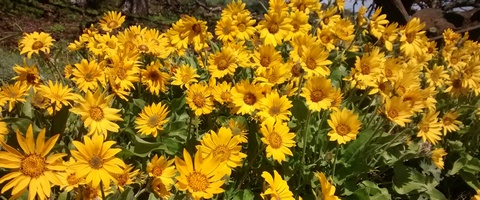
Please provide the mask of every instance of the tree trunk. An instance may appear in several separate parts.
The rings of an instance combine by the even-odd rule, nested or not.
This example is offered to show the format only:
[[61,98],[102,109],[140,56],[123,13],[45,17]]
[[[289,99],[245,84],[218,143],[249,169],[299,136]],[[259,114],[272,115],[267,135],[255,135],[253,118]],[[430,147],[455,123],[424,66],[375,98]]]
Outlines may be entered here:
[[123,1],[122,10],[124,12],[134,14],[149,14],[149,10],[150,0],[125,0]]

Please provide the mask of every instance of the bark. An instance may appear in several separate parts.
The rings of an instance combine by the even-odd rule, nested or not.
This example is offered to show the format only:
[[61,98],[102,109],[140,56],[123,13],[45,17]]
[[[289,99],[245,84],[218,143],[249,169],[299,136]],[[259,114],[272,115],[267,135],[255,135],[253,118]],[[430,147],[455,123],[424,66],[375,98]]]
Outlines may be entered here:
[[149,10],[150,0],[124,0],[122,6],[122,11],[127,13],[136,14],[144,14],[148,15],[150,13]]

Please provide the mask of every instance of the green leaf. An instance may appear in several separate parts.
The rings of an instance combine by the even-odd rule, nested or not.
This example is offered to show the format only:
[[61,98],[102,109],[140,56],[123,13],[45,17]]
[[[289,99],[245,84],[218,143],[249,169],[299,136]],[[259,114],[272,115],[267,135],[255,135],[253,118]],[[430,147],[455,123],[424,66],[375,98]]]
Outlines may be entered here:
[[131,187],[126,187],[125,189],[120,196],[120,198],[118,199],[123,200],[132,200],[136,199],[134,197],[134,192],[133,192]]
[[168,108],[172,111],[171,112],[183,111],[183,108],[186,102],[186,100],[185,95],[182,95],[181,97],[173,99],[170,103],[170,108]]
[[381,188],[377,185],[374,183],[370,181],[363,181],[361,184],[361,188],[360,188],[353,193],[353,197],[357,199],[374,200],[382,200],[391,199],[391,196],[386,188]]
[[56,134],[59,133],[63,133],[66,127],[68,118],[69,118],[70,113],[68,108],[64,106],[61,110],[56,112],[56,114],[53,118],[54,125],[53,123],[52,126],[52,133]]
[[480,183],[478,179],[476,178],[475,174],[473,174],[465,172],[461,172],[459,173],[463,180],[471,187],[476,190],[480,189]]
[[455,163],[453,165],[452,169],[448,172],[449,175],[453,175],[458,173],[465,165],[468,161],[468,159],[464,157],[459,158],[456,162],[455,160]]
[[4,118],[0,121],[3,121],[9,124],[12,124],[12,128],[15,132],[17,129],[21,132],[25,134],[30,124],[32,124],[32,122],[30,119],[26,118]]
[[421,192],[426,191],[424,182],[424,178],[422,174],[413,169],[409,168],[405,166],[401,163],[397,163],[394,167],[393,188],[398,194],[408,194],[408,193],[416,191],[417,192]]
[[362,145],[364,145],[372,135],[374,130],[370,129],[366,129],[366,130],[361,131],[358,135],[357,139],[350,143],[346,148],[340,160],[340,161],[346,163],[348,167],[351,164],[356,160],[353,156],[354,156],[358,155],[358,151],[360,151],[363,149],[360,149]]
[[309,111],[307,106],[304,101],[299,98],[295,98],[297,99],[294,99],[292,104],[293,106],[291,110],[293,116],[297,119],[301,121],[303,121],[306,119],[308,111]]
[[140,157],[145,157],[149,155],[152,151],[157,150],[165,150],[167,149],[165,145],[164,146],[162,142],[150,142],[146,141],[139,137],[140,136],[135,135],[135,144],[133,145],[128,149],[122,149],[119,156],[124,156],[126,157],[134,155]]
[[60,193],[57,199],[58,200],[67,200],[68,196],[68,191],[63,191],[65,192]]

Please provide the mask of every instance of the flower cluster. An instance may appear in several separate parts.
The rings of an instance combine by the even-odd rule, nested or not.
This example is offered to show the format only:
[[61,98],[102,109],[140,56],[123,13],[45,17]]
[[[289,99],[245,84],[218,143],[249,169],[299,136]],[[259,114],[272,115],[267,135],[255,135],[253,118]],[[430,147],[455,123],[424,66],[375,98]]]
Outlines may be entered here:
[[[17,198],[28,191],[29,199],[50,199],[60,190],[79,199],[118,198],[181,198],[187,196],[194,199],[227,198],[233,197],[275,199],[361,197],[369,196],[383,199],[395,195],[406,198],[417,198],[409,195],[440,195],[436,187],[442,169],[451,169],[449,175],[478,177],[480,160],[471,157],[478,154],[479,135],[472,133],[478,129],[477,103],[480,95],[480,55],[476,51],[480,44],[448,29],[444,33],[441,47],[425,35],[424,24],[415,17],[404,26],[389,22],[378,7],[370,18],[366,18],[367,7],[361,7],[356,15],[350,16],[344,11],[344,0],[338,0],[324,9],[318,0],[270,0],[262,18],[256,19],[241,0],[227,4],[213,30],[208,30],[207,22],[185,14],[165,32],[139,25],[124,27],[125,16],[117,12],[108,12],[97,24],[85,29],[80,37],[68,45],[68,50],[77,53],[67,66],[61,67],[49,57],[54,40],[47,32],[25,34],[19,43],[20,54],[27,54],[28,62],[12,67],[17,76],[0,87],[0,168],[8,172],[0,181],[2,194],[11,189],[11,198]],[[405,173],[410,173],[408,180],[418,185],[429,185],[428,189],[403,189]],[[396,185],[387,191],[372,183],[380,179]],[[47,81],[40,74],[42,68],[49,69],[56,79]],[[436,178],[421,180],[419,168]],[[416,169],[402,163],[420,163]],[[459,166],[472,166],[460,172]],[[395,173],[387,177],[383,173]]]

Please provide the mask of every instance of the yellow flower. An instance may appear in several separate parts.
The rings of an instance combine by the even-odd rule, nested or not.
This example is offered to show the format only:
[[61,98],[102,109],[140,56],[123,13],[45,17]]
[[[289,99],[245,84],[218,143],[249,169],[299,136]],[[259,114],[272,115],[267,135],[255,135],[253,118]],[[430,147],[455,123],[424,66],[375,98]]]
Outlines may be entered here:
[[444,161],[443,157],[447,155],[447,152],[442,148],[437,148],[431,152],[431,158],[433,163],[440,169],[444,169]]
[[139,174],[139,169],[132,170],[134,169],[134,166],[130,165],[127,165],[125,169],[124,167],[123,173],[113,175],[115,176],[114,179],[117,180],[116,186],[117,185],[119,191],[122,192],[124,191],[124,187],[129,185],[133,184],[136,178]]
[[93,60],[89,62],[85,59],[82,59],[81,63],[75,64],[75,68],[73,69],[72,73],[74,77],[72,79],[81,91],[86,92],[89,90],[92,91],[96,90],[99,86],[98,83],[99,83],[103,84],[100,86],[104,87],[106,84],[105,79],[105,75],[103,67],[98,64],[95,60]]
[[472,200],[480,200],[480,189],[477,189],[476,193],[477,194],[470,199]]
[[358,114],[354,114],[356,113],[345,108],[340,111],[336,111],[331,114],[330,118],[327,122],[332,130],[328,132],[329,140],[332,141],[336,141],[340,144],[345,144],[351,140],[355,140],[361,126],[361,123],[358,118]]
[[158,62],[152,62],[145,68],[147,69],[142,69],[142,76],[141,78],[143,85],[146,85],[149,92],[153,94],[158,95],[159,95],[161,91],[162,93],[167,91],[167,87],[166,86],[168,83],[170,79],[170,75],[168,73],[160,71],[161,64],[157,61]]
[[281,96],[275,91],[268,93],[265,98],[261,99],[259,103],[259,111],[257,114],[261,117],[262,121],[262,123],[264,123],[268,121],[280,122],[289,121],[291,114],[292,113],[288,110],[293,107],[292,103],[291,102],[287,97],[286,95]]
[[273,159],[281,163],[281,162],[286,160],[286,155],[292,156],[293,155],[289,147],[293,147],[297,144],[293,139],[296,134],[289,132],[289,128],[285,122],[278,122],[268,121],[261,125],[260,131],[263,136],[261,139],[262,142],[267,145],[266,149],[267,157],[273,157]]
[[322,48],[321,46],[317,45],[313,45],[308,47],[304,47],[303,54],[301,58],[302,63],[302,67],[305,71],[307,73],[307,77],[316,76],[322,76],[326,77],[326,76],[330,75],[330,69],[326,66],[332,64],[332,62],[328,59],[329,53]]
[[232,103],[232,99],[231,88],[232,90],[231,84],[226,82],[227,81],[224,81],[220,84],[217,83],[211,90],[212,93],[215,100],[216,101],[221,104],[227,104]]
[[381,6],[380,8],[377,8],[371,18],[369,26],[370,34],[379,39],[382,37],[384,30],[385,32],[385,26],[390,22],[386,19],[387,15],[385,14],[381,14],[382,10]]
[[263,98],[262,89],[261,91],[260,86],[253,84],[248,80],[244,80],[239,83],[237,83],[231,92],[232,94],[232,98],[233,102],[238,109],[237,114],[251,114],[258,108],[260,100]]
[[460,127],[458,126],[462,125],[462,122],[456,119],[460,116],[459,115],[457,112],[453,111],[450,111],[446,113],[442,116],[441,122],[443,130],[443,133],[444,137],[447,133],[454,132],[460,130]]
[[181,65],[176,71],[174,76],[173,78],[174,80],[170,83],[173,85],[178,85],[183,88],[184,87],[188,89],[191,84],[196,83],[199,81],[196,79],[201,77],[196,73],[196,69],[193,67],[189,65]]
[[320,1],[314,0],[291,0],[289,4],[289,6],[292,10],[293,11],[300,11],[309,14],[312,12],[316,12],[320,11],[322,5],[321,5]]
[[121,16],[123,15],[119,12],[114,11],[110,11],[106,13],[105,13],[103,17],[100,21],[100,26],[104,31],[109,32],[115,29],[120,28],[123,23],[125,20],[125,16]]
[[336,0],[335,3],[336,6],[340,12],[343,12],[344,8],[345,0]]
[[163,182],[162,179],[158,178],[154,178],[151,184],[151,188],[156,195],[163,199],[167,199],[171,196],[171,192],[170,191],[172,187],[172,185],[168,185]]
[[192,158],[186,149],[184,149],[183,152],[184,161],[178,157],[175,158],[175,164],[180,174],[177,178],[176,188],[182,191],[188,191],[194,200],[207,199],[212,198],[214,194],[222,193],[225,191],[221,187],[225,181],[223,178],[227,173],[228,168],[224,165],[220,165],[220,160],[216,159],[212,156],[210,156],[203,160],[202,154],[199,152],[195,153],[194,162],[192,162]]
[[231,130],[222,126],[218,131],[218,133],[211,131],[203,136],[201,141],[201,145],[197,145],[197,153],[201,153],[203,158],[207,160],[207,157],[212,156],[219,159],[222,164],[226,164],[229,169],[227,175],[231,175],[231,169],[235,168],[242,165],[242,161],[247,155],[241,152],[242,148],[240,140],[242,136],[238,135],[233,135]]
[[182,17],[181,30],[180,34],[181,36],[185,35],[187,37],[188,41],[189,44],[193,44],[195,49],[197,52],[201,49],[207,46],[207,40],[211,39],[211,35],[212,34],[207,31],[207,22],[199,20],[193,17],[186,15]]
[[425,45],[428,40],[423,29],[425,27],[425,23],[422,23],[419,18],[412,18],[406,25],[404,30],[401,31],[401,35],[400,40],[401,44],[400,49],[403,54],[408,57],[410,57],[420,53],[423,52],[426,47],[426,45]]
[[280,54],[276,49],[275,51],[275,47],[271,45],[263,45],[258,48],[258,50],[254,52],[253,59],[255,63],[254,62],[254,66],[257,68],[256,71],[257,73],[261,73],[266,70],[270,69],[272,66],[281,64],[282,62],[282,58]]
[[363,27],[367,22],[365,15],[367,10],[367,6],[366,8],[365,5],[362,5],[359,9],[357,13],[357,17],[356,22],[357,20],[357,24],[359,27]]
[[267,85],[272,87],[276,85],[279,85],[287,81],[287,79],[291,78],[291,73],[289,68],[292,67],[288,64],[280,64],[276,65],[272,65],[270,69],[262,71],[262,72],[255,77],[254,82],[258,82],[262,85]]
[[[40,85],[38,90],[39,94],[38,96],[42,96],[47,99],[48,99],[49,103],[55,106],[55,111],[59,111],[63,106],[72,106],[71,101],[76,101],[82,98],[77,94],[73,93],[73,89],[58,82],[53,83],[50,79],[47,85]],[[50,113],[53,113],[53,109],[54,108],[50,107],[46,109],[48,109]]]
[[272,45],[275,47],[280,44],[281,44],[283,39],[287,37],[293,29],[293,26],[290,24],[291,20],[288,16],[286,12],[274,12],[270,11],[264,15],[265,20],[260,21],[256,28],[260,34],[260,38],[264,40],[264,45]]
[[77,194],[75,197],[76,200],[95,200],[102,199],[102,195],[108,196],[111,192],[112,193],[111,187],[103,187],[103,191],[102,193],[102,189],[100,186],[94,187],[90,184],[88,184],[86,185],[80,189],[81,188],[77,188]]
[[330,80],[322,76],[314,76],[307,80],[306,84],[302,89],[301,97],[306,98],[306,103],[311,111],[319,111],[329,109],[333,100],[332,95],[334,91],[331,84]]
[[176,174],[176,170],[174,165],[173,167],[174,159],[168,160],[163,156],[161,156],[155,155],[147,165],[146,170],[148,172],[149,176],[153,177],[160,178],[163,184],[166,185],[173,185],[174,183],[174,178]]
[[291,26],[292,24],[293,28],[289,35],[286,38],[286,40],[290,40],[298,36],[304,35],[308,35],[311,29],[311,26],[308,21],[309,16],[308,13],[307,13],[300,11],[292,11],[294,12],[290,12],[289,17],[292,21],[291,22]]
[[75,159],[72,158],[74,157],[70,157],[69,161],[65,162],[66,161],[63,162],[66,168],[65,172],[59,174],[59,178],[60,178],[62,184],[60,186],[61,189],[67,191],[71,191],[75,189],[80,187],[80,185],[84,185],[85,183],[85,179],[77,176],[77,172],[73,170],[70,169],[70,165],[71,166],[75,163],[76,163]]
[[0,141],[5,142],[5,135],[8,135],[9,131],[7,125],[7,123],[3,121],[1,121],[2,119],[1,115],[0,117]]
[[393,44],[398,37],[398,23],[395,22],[388,25],[385,29],[381,37],[381,39],[382,39],[386,49],[390,51],[394,50],[393,49]]
[[289,200],[293,200],[295,199],[292,192],[291,192],[287,183],[280,175],[275,169],[273,178],[272,175],[266,171],[262,172],[262,176],[265,180],[266,184],[266,188],[264,188],[265,191],[261,193],[262,200],[263,199],[276,199]]
[[235,35],[237,32],[237,28],[234,24],[234,22],[231,17],[222,17],[217,23],[216,27],[215,28],[215,34],[219,40],[223,42],[223,43],[234,42],[236,37]]
[[385,55],[382,51],[381,53],[379,48],[374,48],[371,53],[366,54],[361,57],[356,56],[355,68],[353,68],[351,73],[353,74],[354,82],[351,83],[356,87],[360,89],[365,90],[367,86],[373,86],[375,83],[375,81],[384,68],[383,64],[384,60],[383,59]]
[[237,27],[236,36],[235,34],[236,39],[243,40],[250,40],[254,34],[255,34],[256,30],[255,26],[256,20],[251,18],[252,17],[248,14],[245,13],[241,14],[233,15],[233,25]]
[[114,156],[122,150],[119,148],[110,148],[117,142],[113,141],[104,141],[104,137],[99,135],[94,135],[91,139],[87,136],[83,136],[84,143],[77,141],[72,142],[76,149],[70,151],[72,155],[77,161],[77,162],[71,165],[70,169],[77,172],[77,176],[81,178],[85,177],[85,183],[91,185],[91,187],[96,188],[102,183],[105,188],[109,188],[111,181],[117,182],[116,177],[112,176],[112,174],[122,174],[126,166],[124,162],[120,159]]
[[432,69],[428,69],[427,67],[425,75],[426,81],[429,85],[430,86],[440,87],[444,86],[445,82],[445,80],[448,80],[449,78],[448,72],[445,69],[443,65],[439,65],[435,64],[434,65]]
[[107,136],[108,131],[115,132],[119,132],[119,125],[113,122],[116,121],[123,121],[119,112],[122,110],[113,108],[109,107],[113,97],[113,95],[106,96],[99,91],[101,90],[97,90],[93,95],[90,91],[87,91],[85,98],[81,98],[79,105],[69,110],[73,113],[81,116],[83,122],[85,127],[89,129],[88,135],[100,135]]
[[406,123],[408,123],[412,121],[413,120],[409,119],[413,114],[413,113],[410,108],[408,102],[404,102],[400,97],[394,97],[390,98],[386,98],[384,104],[385,112],[384,112],[388,119],[402,127],[404,127]]
[[316,172],[315,175],[319,180],[320,181],[321,189],[321,194],[317,194],[318,198],[317,196],[318,199],[329,200],[339,200],[341,199],[336,196],[335,195],[335,191],[336,189],[334,185],[329,182],[323,172]]
[[341,19],[335,22],[335,26],[332,27],[332,30],[339,39],[343,41],[346,46],[349,46],[349,43],[353,40],[355,36],[354,31],[355,33],[355,28],[351,21],[347,19]]
[[55,135],[45,142],[45,137],[46,129],[42,129],[38,135],[35,143],[33,132],[33,126],[29,125],[26,134],[24,138],[18,130],[16,132],[16,137],[19,145],[24,153],[21,153],[12,147],[0,140],[0,145],[5,151],[0,151],[0,168],[12,169],[12,171],[0,178],[0,184],[8,180],[11,180],[3,186],[1,193],[4,194],[8,190],[13,188],[11,193],[12,195],[11,199],[16,199],[19,197],[28,189],[28,199],[33,200],[38,195],[38,199],[49,199],[51,186],[62,185],[57,173],[66,169],[59,160],[67,154],[63,153],[54,154],[47,156],[57,142],[59,135]]
[[31,86],[35,87],[39,84],[40,80],[38,69],[35,65],[29,66],[26,61],[24,58],[24,62],[23,66],[15,65],[13,69],[17,75],[12,79],[21,82],[25,82],[30,88]]
[[110,57],[111,62],[111,66],[107,70],[107,74],[111,83],[118,86],[118,90],[124,90],[129,91],[136,88],[133,83],[139,82],[140,78],[139,75],[140,71],[138,58],[139,58],[138,54],[125,50],[123,51],[118,51]]
[[204,114],[208,114],[212,112],[214,108],[213,107],[214,104],[212,98],[210,89],[206,86],[202,84],[194,83],[196,84],[191,85],[189,89],[187,91],[186,101],[191,109],[195,114],[196,116],[200,116]]
[[246,129],[246,125],[240,121],[239,120],[231,119],[225,123],[227,124],[223,126],[229,128],[234,136],[240,136],[239,141],[242,143],[246,143],[247,141],[247,137],[248,133]]
[[156,104],[154,103],[149,106],[145,106],[142,110],[142,112],[138,115],[140,116],[135,119],[136,128],[139,129],[140,133],[146,135],[153,135],[153,137],[157,137],[158,131],[163,131],[163,125],[170,120],[166,118],[169,112],[169,111],[167,107],[161,103]]
[[48,53],[46,54],[50,53],[50,48],[55,40],[50,36],[50,34],[42,32],[38,33],[39,32],[32,32],[34,33],[27,34],[23,36],[19,43],[19,48],[20,46],[21,50],[20,54],[24,54],[26,53],[28,58],[31,58],[32,53],[33,54],[38,54],[41,52]]
[[434,145],[437,144],[437,141],[441,140],[441,136],[442,134],[441,129],[442,131],[442,126],[441,122],[438,122],[438,118],[439,112],[435,112],[435,110],[431,111],[430,111],[425,115],[424,115],[422,120],[418,125],[419,132],[417,133],[417,137],[422,137],[423,141],[427,141]]
[[245,14],[249,15],[250,13],[250,11],[246,9],[245,10],[246,4],[241,1],[243,0],[234,0],[227,4],[225,8],[222,11],[221,16],[224,17],[233,17],[237,15]]
[[286,13],[288,10],[288,6],[286,1],[282,0],[269,0],[269,7],[268,12],[275,12],[282,13],[280,12]]
[[208,69],[211,75],[211,77],[216,78],[222,78],[226,75],[234,76],[233,75],[234,73],[237,67],[238,67],[237,62],[237,56],[234,50],[230,48],[226,47],[224,47],[221,51],[210,55],[208,58],[208,62],[209,64]]
[[17,81],[13,84],[9,84],[3,85],[0,91],[0,99],[4,99],[0,101],[1,105],[5,104],[1,102],[7,102],[8,100],[8,112],[11,112],[14,107],[16,102],[26,102],[25,96],[29,95],[28,94],[27,92],[29,88],[27,84],[25,82]]

